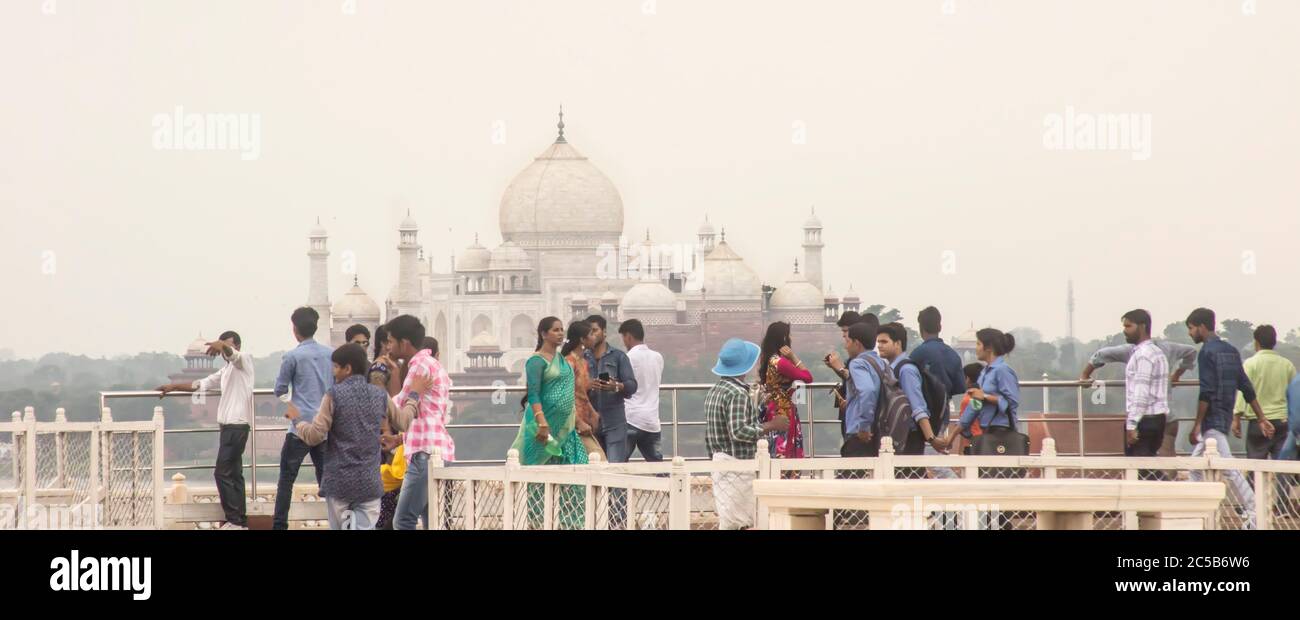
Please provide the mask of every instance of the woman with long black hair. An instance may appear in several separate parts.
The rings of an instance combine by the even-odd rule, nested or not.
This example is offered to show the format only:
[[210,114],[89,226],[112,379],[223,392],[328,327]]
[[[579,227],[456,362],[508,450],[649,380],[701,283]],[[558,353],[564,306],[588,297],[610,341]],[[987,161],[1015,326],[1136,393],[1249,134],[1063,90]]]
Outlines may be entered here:
[[788,416],[790,426],[785,433],[774,433],[770,448],[772,456],[779,458],[803,458],[804,452],[802,432],[795,402],[796,382],[811,383],[813,379],[812,374],[791,348],[790,323],[778,321],[769,325],[762,341],[758,375],[764,400],[764,422],[772,421],[778,415]]

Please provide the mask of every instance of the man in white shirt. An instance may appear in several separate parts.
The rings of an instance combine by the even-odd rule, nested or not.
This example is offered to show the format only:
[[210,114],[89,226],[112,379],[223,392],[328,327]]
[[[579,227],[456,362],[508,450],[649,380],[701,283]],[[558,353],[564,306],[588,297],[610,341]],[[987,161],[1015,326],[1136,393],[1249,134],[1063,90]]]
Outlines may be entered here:
[[219,446],[214,476],[226,522],[221,529],[247,529],[245,482],[242,469],[242,457],[249,434],[249,422],[253,413],[254,364],[251,358],[241,352],[241,338],[235,331],[226,331],[215,341],[207,343],[207,356],[221,355],[226,363],[222,368],[210,375],[191,384],[182,383],[168,384],[156,388],[163,394],[174,392],[208,392],[219,391],[221,395],[217,410],[217,421],[219,429]]
[[637,391],[623,402],[627,424],[627,446],[629,458],[634,450],[639,450],[645,461],[652,462],[662,461],[661,444],[661,427],[659,415],[659,391],[664,365],[662,355],[652,350],[644,344],[645,333],[642,323],[635,318],[620,323],[619,330],[637,383]]
[[[1123,315],[1122,322],[1126,342],[1136,345],[1126,364],[1125,375],[1126,416],[1125,431],[1125,456],[1151,457],[1157,455],[1162,443],[1169,410],[1168,393],[1170,380],[1168,358],[1150,337],[1151,317],[1145,309],[1135,309]],[[1163,478],[1160,472],[1139,471],[1142,479]]]

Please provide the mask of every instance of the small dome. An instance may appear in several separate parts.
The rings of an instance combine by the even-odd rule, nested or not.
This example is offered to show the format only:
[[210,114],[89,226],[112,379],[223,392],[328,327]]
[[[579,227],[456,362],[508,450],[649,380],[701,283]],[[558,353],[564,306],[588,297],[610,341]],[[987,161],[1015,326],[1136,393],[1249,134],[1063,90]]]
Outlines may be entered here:
[[470,343],[471,348],[476,348],[480,349],[485,348],[498,348],[498,341],[487,331],[481,332],[472,339]]
[[372,319],[377,322],[380,317],[380,308],[359,286],[354,279],[354,286],[344,296],[334,303],[331,309],[331,313],[334,317],[350,321],[359,322],[363,319]]
[[670,289],[657,280],[646,280],[638,283],[625,293],[622,300],[622,309],[625,314],[633,313],[638,310],[676,310],[676,296]]
[[762,291],[762,284],[753,270],[732,250],[727,242],[723,239],[704,260],[704,281],[705,293],[709,299],[733,297],[758,298]]
[[195,340],[190,343],[186,350],[186,355],[205,355],[207,350],[207,340],[200,334]]
[[571,300],[571,305],[586,307],[588,300],[587,296],[583,293],[579,292],[574,295]]
[[827,303],[837,303],[839,300],[835,294],[832,287],[828,283],[827,289],[824,295],[824,298]]
[[803,228],[822,228],[822,223],[820,219],[815,215],[815,210],[813,210],[809,217],[805,220]]
[[860,298],[850,285],[850,288],[843,298],[843,301],[851,303],[854,302],[859,302]]
[[776,289],[771,298],[771,305],[773,309],[807,309],[814,308],[821,309],[824,301],[822,293],[802,275],[796,271],[787,280],[784,284]]
[[319,238],[326,237],[327,233],[325,229],[321,224],[318,217],[314,226],[309,230],[309,237],[314,238]]
[[418,225],[408,208],[406,216],[402,221],[399,227],[399,230],[407,231],[408,230],[418,230]]
[[492,258],[492,254],[478,242],[477,237],[475,242],[462,251],[456,260],[456,271],[484,271],[489,269]]
[[526,251],[511,241],[507,241],[491,251],[488,269],[495,271],[526,271],[531,270],[531,261]]
[[698,229],[697,234],[702,235],[711,235],[715,234],[715,227],[709,221],[706,216],[704,222],[700,225]]
[[611,290],[607,289],[601,296],[600,301],[601,299],[602,304],[618,304],[619,299],[615,293]]

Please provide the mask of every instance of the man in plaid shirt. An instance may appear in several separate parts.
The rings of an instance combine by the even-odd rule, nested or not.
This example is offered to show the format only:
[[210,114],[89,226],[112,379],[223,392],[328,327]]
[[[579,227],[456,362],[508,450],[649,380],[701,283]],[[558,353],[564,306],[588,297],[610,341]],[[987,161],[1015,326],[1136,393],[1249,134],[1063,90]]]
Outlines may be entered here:
[[[756,344],[733,337],[723,345],[713,372],[721,377],[705,397],[706,432],[705,437],[706,447],[715,462],[754,459],[758,439],[771,432],[785,432],[790,424],[787,416],[775,416],[771,422],[761,423],[761,412],[744,380],[759,358],[760,348]],[[755,506],[752,485],[754,477],[753,472],[715,472],[712,476],[716,510],[720,529],[746,529],[753,526]]]
[[[394,516],[394,530],[416,530],[417,521],[422,518],[428,529],[428,474],[429,460],[436,447],[443,461],[454,461],[454,442],[447,431],[451,402],[449,396],[451,382],[444,368],[428,349],[421,348],[425,338],[424,326],[412,315],[400,315],[385,325],[394,356],[408,360],[408,370],[402,390],[392,398],[399,409],[410,399],[419,400],[419,412],[402,437],[407,467]],[[412,389],[412,380],[418,377],[428,377],[431,381],[430,389],[421,393]]]

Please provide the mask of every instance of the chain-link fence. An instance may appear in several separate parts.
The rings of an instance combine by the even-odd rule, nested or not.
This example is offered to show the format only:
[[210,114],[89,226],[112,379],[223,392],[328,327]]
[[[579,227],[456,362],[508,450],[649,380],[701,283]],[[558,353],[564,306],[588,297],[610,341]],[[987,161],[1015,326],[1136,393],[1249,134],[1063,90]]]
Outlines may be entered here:
[[38,422],[30,407],[24,415],[14,415],[13,421],[0,423],[0,527],[40,529],[84,529],[108,527],[147,528],[161,525],[161,471],[154,466],[162,446],[155,446],[155,438],[162,434],[161,417],[149,422],[113,422],[106,414],[102,422],[67,422],[62,410],[57,411],[53,422]]

